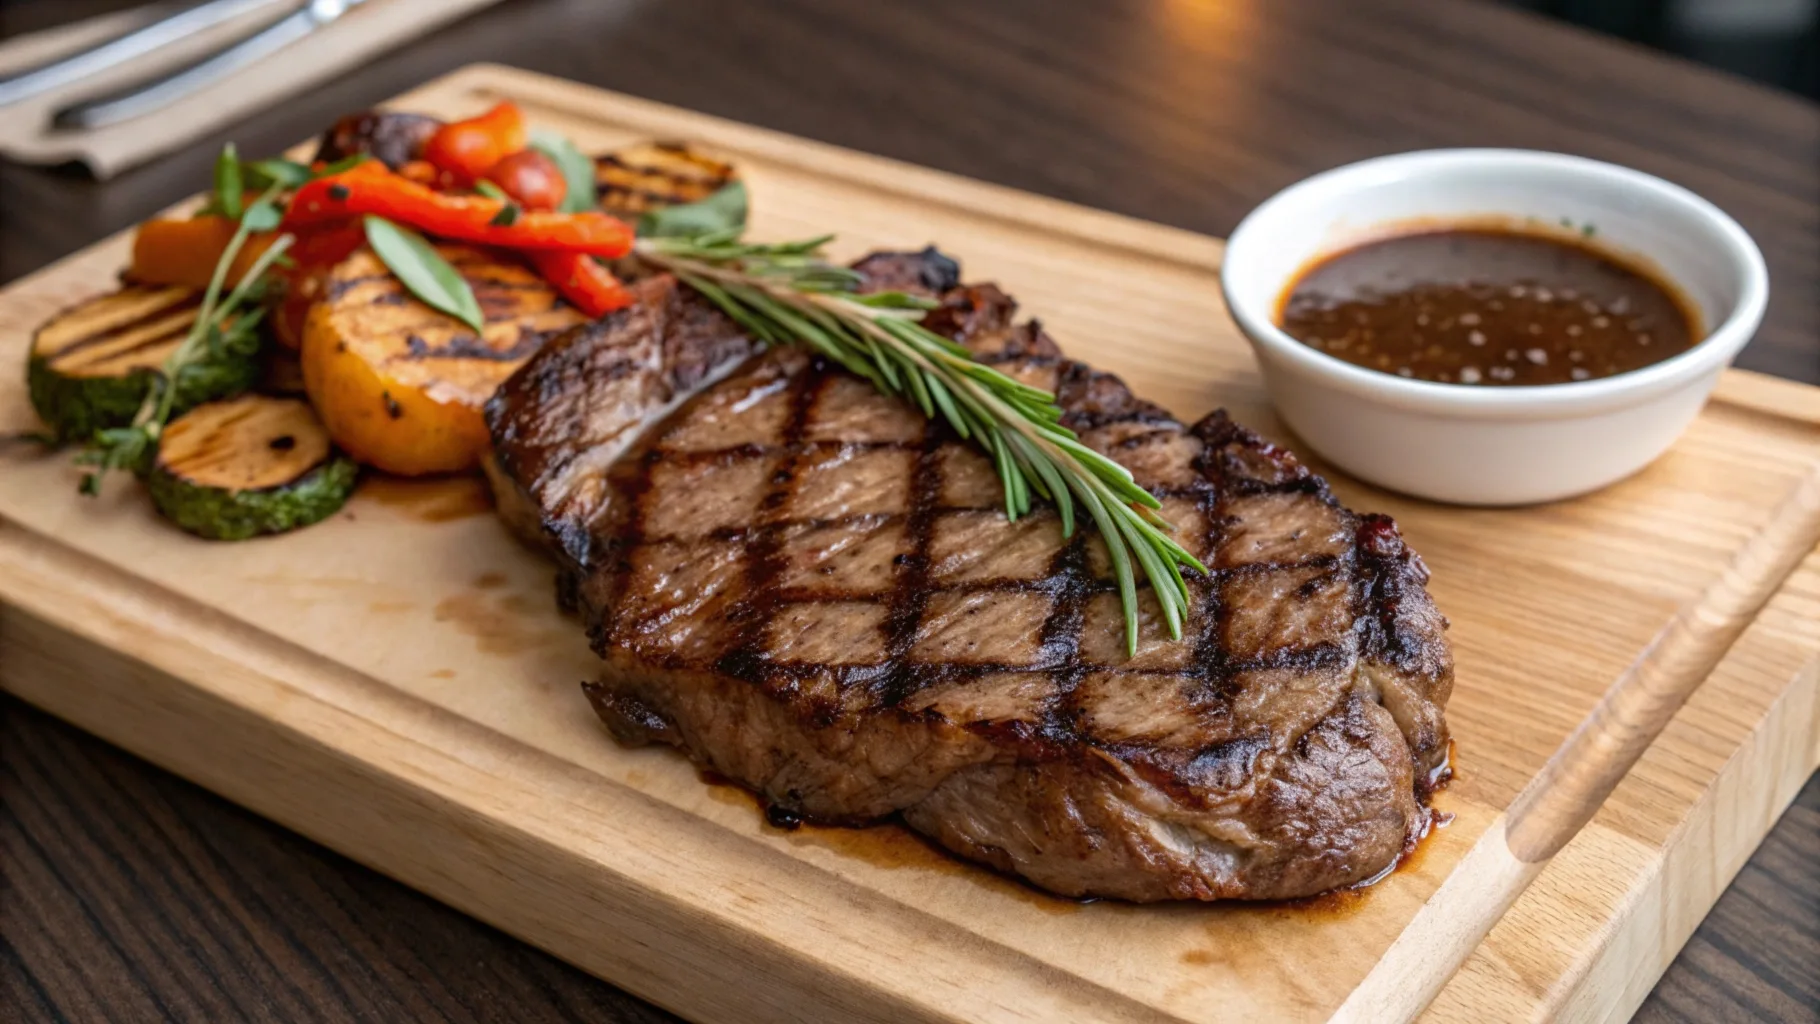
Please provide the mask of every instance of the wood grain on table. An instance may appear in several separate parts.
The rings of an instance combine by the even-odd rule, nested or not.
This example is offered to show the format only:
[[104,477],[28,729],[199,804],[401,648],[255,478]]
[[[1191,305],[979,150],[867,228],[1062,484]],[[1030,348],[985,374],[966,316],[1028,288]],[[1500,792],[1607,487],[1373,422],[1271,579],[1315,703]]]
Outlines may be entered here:
[[[1498,9],[1462,2],[989,3],[862,4],[518,0],[443,32],[232,131],[245,152],[277,150],[345,112],[476,59],[514,63],[738,119],[1209,233],[1223,234],[1259,199],[1313,170],[1376,153],[1427,146],[1494,143],[1568,150],[1628,163],[1693,186],[1739,217],[1763,245],[1777,286],[1768,323],[1743,365],[1820,382],[1820,107]],[[663,1015],[484,927],[4,698],[0,746],[0,1005],[24,1007],[27,1019],[199,1019],[645,1020]],[[1820,787],[1812,784],[1644,1007],[1644,1019],[1813,1020],[1820,1012]],[[0,168],[0,279],[12,279],[195,191],[218,140],[102,187],[47,172]],[[8,0],[0,29],[27,22],[55,0]]]

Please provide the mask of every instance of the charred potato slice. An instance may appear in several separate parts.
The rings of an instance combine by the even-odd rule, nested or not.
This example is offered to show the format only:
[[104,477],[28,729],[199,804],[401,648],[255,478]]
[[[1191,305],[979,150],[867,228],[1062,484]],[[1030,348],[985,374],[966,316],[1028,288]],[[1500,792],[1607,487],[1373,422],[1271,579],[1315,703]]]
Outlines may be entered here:
[[201,405],[165,426],[147,484],[158,511],[184,530],[209,539],[234,540],[290,531],[322,520],[342,507],[356,485],[357,465],[334,450],[326,430],[309,405],[300,399],[252,395]]
[[[54,435],[62,440],[86,440],[99,430],[128,425],[160,378],[160,368],[193,327],[203,298],[198,290],[179,286],[131,286],[82,303],[56,316],[36,332],[28,359],[28,390],[35,409]],[[184,367],[178,374],[173,407],[178,412],[205,401],[237,394],[250,388],[257,375],[259,339],[250,321],[238,329],[230,324],[218,350]]]
[[335,442],[360,462],[406,476],[466,470],[477,465],[489,442],[481,409],[498,386],[549,338],[586,320],[532,270],[504,254],[469,247],[438,246],[474,290],[487,323],[482,335],[413,298],[371,250],[358,251],[331,271],[323,298],[311,309],[304,332],[302,367],[305,388]]
[[697,202],[713,194],[733,181],[736,176],[731,164],[682,143],[655,142],[639,144],[596,158],[596,181],[601,208],[623,219],[636,220],[639,215],[661,207]]

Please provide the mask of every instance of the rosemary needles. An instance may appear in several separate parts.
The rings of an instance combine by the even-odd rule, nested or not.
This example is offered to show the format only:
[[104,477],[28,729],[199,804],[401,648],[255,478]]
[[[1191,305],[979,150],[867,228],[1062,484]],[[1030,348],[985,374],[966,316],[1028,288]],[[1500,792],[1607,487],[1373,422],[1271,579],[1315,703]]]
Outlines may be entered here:
[[867,380],[884,393],[910,399],[930,418],[939,417],[990,455],[1003,486],[1007,517],[1028,513],[1036,497],[1055,503],[1066,535],[1073,535],[1078,509],[1084,509],[1105,541],[1121,597],[1128,651],[1135,653],[1138,636],[1137,568],[1150,583],[1170,635],[1178,639],[1191,601],[1181,567],[1207,572],[1203,565],[1169,536],[1174,528],[1158,513],[1158,499],[1136,484],[1126,468],[1083,444],[1062,422],[1053,394],[1022,383],[977,360],[966,349],[928,330],[920,321],[932,302],[900,292],[860,293],[860,275],[825,261],[820,252],[828,237],[774,245],[750,244],[732,228],[684,237],[645,237],[635,251],[650,263],[673,272],[765,342],[803,346]]

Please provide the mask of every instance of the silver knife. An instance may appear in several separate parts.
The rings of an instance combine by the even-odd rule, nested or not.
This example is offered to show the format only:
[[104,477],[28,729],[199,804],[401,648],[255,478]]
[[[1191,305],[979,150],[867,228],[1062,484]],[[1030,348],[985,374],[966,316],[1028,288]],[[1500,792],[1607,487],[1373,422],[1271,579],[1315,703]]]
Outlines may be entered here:
[[189,6],[114,38],[45,64],[0,77],[0,107],[4,107],[82,80],[104,70],[130,62],[194,34],[202,33],[263,7],[271,6],[279,0],[211,0],[206,3]]
[[150,81],[138,83],[118,92],[88,100],[57,111],[51,122],[59,130],[93,130],[153,113],[264,59],[330,23],[365,0],[312,0],[303,8],[248,37],[206,57],[199,62]]

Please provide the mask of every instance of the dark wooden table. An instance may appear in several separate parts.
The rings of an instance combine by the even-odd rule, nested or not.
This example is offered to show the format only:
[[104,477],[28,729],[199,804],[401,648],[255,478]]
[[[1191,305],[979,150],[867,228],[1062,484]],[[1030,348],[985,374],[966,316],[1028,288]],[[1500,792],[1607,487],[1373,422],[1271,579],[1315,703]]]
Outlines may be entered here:
[[[1434,146],[1508,145],[1578,152],[1639,167],[1695,188],[1738,217],[1764,248],[1775,284],[1768,318],[1742,365],[1820,384],[1820,106],[1474,0],[1163,0],[1114,2],[927,0],[913,5],[822,0],[512,0],[186,150],[106,185],[68,173],[0,166],[0,282],[21,276],[196,191],[229,134],[245,152],[275,152],[351,111],[475,60],[508,62],[728,117],[1216,235],[1272,192],[1314,171],[1372,154]],[[669,1015],[13,700],[0,696],[0,1020],[658,1021]],[[1820,778],[1814,779],[1727,893],[1642,1008],[1645,1021],[1820,1021]],[[129,0],[0,0],[0,37],[123,6]]]

